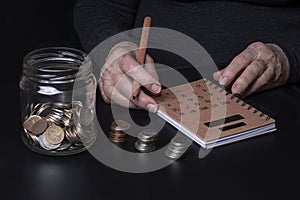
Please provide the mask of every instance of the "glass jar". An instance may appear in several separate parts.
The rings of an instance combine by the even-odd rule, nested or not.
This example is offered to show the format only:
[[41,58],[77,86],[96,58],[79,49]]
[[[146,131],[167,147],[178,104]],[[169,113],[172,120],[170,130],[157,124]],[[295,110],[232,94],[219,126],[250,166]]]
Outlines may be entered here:
[[95,119],[95,99],[97,82],[92,70],[91,60],[88,55],[79,50],[65,47],[49,47],[35,50],[29,53],[24,57],[22,69],[22,74],[19,84],[20,89],[21,117],[23,128],[21,135],[22,140],[27,147],[35,152],[47,155],[68,155],[82,152],[92,145],[96,138],[94,129]]

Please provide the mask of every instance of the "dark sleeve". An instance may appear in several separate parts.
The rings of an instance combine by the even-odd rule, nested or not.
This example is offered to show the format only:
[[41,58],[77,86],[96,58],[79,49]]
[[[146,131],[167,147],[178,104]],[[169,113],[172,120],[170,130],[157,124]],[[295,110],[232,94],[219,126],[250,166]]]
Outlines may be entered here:
[[90,52],[95,46],[107,38],[111,36],[121,32],[129,29],[133,27],[135,15],[139,0],[78,0],[75,6],[74,11],[74,27],[78,35],[83,48],[86,52]]
[[294,41],[296,42],[286,42],[282,43],[282,42],[277,43],[278,47],[279,45],[285,53],[289,61],[290,69],[289,79],[288,82],[291,83],[299,83],[300,81],[300,42]]

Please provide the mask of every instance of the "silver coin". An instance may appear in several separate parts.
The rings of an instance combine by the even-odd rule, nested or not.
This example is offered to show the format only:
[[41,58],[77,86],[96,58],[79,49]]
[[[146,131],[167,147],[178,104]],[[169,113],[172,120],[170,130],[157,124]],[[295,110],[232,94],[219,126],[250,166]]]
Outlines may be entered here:
[[191,145],[193,141],[187,137],[185,136],[179,135],[181,136],[176,136],[173,138],[172,138],[170,143],[175,146],[181,147],[182,146],[189,146]]
[[50,103],[44,103],[39,106],[38,107],[36,111],[35,112],[36,116],[37,115],[43,116],[43,113],[47,110],[51,108],[52,104]]
[[68,115],[64,114],[67,112],[65,111],[60,109],[54,108],[53,108],[51,113],[48,115],[47,116],[55,121],[56,124],[60,126],[67,126],[70,122],[70,117],[68,117]]
[[63,142],[56,150],[60,151],[67,150],[72,144],[69,142]]
[[156,148],[157,147],[153,145],[153,146],[146,147],[142,147],[140,146],[136,143],[135,142],[135,147],[138,151],[146,153],[147,152],[151,152],[155,150]]
[[75,121],[74,124],[75,128],[74,126],[74,136],[75,134],[78,140],[77,144],[78,143],[84,142],[85,144],[88,143],[92,142],[96,136],[94,132],[91,129],[91,127],[81,126],[80,122],[79,121]]
[[182,153],[185,153],[188,148],[176,148],[175,146],[169,145],[168,148],[169,150],[175,153],[180,153],[178,154]]
[[89,108],[85,106],[84,106],[80,109],[79,118],[80,124],[84,126],[89,126],[93,121],[95,113],[94,113],[93,109]]
[[38,136],[37,136],[30,134],[24,127],[24,131],[29,139],[36,145],[40,145],[39,144]]
[[165,156],[167,156],[167,157],[172,159],[176,159],[180,158],[183,154],[184,153],[175,153],[169,149],[167,147],[165,151]]
[[53,114],[50,114],[44,117],[48,122],[51,122],[59,126],[62,126],[61,118],[60,117]]
[[52,150],[56,149],[61,145],[59,144],[55,145],[48,143],[45,137],[45,134],[43,134],[38,137],[38,138],[40,146],[46,150]]
[[64,109],[71,109],[72,108],[72,104],[70,103],[56,102],[55,102],[51,105],[53,105],[53,108]]
[[81,141],[78,135],[78,130],[74,124],[70,124],[72,125],[66,127],[65,130],[65,135],[67,139],[70,143],[75,143],[73,144],[77,143],[81,142]]
[[138,134],[137,136],[138,140],[139,140],[144,143],[151,143],[156,141],[158,137],[158,132],[150,129],[145,129],[147,130],[144,130],[139,133]]
[[148,148],[156,145],[154,144],[156,143],[144,143],[138,140],[136,141],[136,145],[140,147],[141,148]]

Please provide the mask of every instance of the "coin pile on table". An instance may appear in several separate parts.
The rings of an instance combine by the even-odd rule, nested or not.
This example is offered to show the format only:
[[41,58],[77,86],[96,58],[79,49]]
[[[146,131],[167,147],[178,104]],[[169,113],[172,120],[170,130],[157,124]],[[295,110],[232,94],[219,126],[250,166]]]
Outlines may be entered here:
[[192,140],[187,137],[183,135],[176,135],[175,137],[171,139],[170,143],[166,149],[165,152],[165,154],[168,158],[173,159],[177,159],[184,155],[189,147],[192,143]]
[[[40,147],[45,150],[54,150],[59,151],[71,149],[81,148],[84,146],[82,141],[88,142],[95,139],[96,135],[91,132],[83,131],[80,121],[80,114],[83,107],[81,103],[77,102],[72,105],[70,102],[69,104],[63,103],[40,103],[33,107],[32,111],[29,115],[25,120],[23,124],[24,130],[26,134],[29,139],[36,147]],[[85,119],[85,122],[88,121],[92,124],[92,114],[90,119]],[[84,123],[88,128],[91,124]]]
[[130,124],[123,120],[116,120],[112,122],[111,127],[111,131],[109,133],[109,138],[111,142],[118,143],[125,142],[127,140],[127,136],[128,136],[125,131],[129,129],[130,128]]
[[158,132],[154,130],[148,129],[146,129],[137,134],[137,140],[135,143],[135,148],[139,151],[145,153],[154,151],[156,148],[155,142],[156,142],[158,136]]

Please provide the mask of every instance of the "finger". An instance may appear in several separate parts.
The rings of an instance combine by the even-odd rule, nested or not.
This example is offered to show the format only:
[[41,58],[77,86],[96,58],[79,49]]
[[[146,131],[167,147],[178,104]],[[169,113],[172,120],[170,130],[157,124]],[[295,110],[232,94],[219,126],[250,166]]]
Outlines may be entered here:
[[133,86],[132,79],[125,74],[120,74],[122,75],[118,75],[118,79],[116,83],[114,84],[118,91],[122,93],[127,99],[131,99],[132,97],[133,90]]
[[259,78],[266,69],[267,67],[263,61],[261,60],[254,60],[250,65],[246,67],[246,68],[237,79],[232,86],[232,93],[237,94],[242,94]]
[[246,49],[233,59],[229,65],[223,70],[221,75],[219,79],[219,84],[222,85],[226,86],[232,82],[256,57],[256,53],[257,54],[253,49],[254,48],[247,47]]
[[154,61],[151,56],[150,57],[147,53],[145,61],[146,64],[144,66],[147,71],[148,72],[157,80],[159,81],[159,77],[156,70],[155,66]]
[[131,55],[127,54],[122,59],[121,63],[121,67],[124,73],[131,77],[144,86],[149,90],[154,93],[159,93],[161,88],[160,84],[150,73],[146,71],[146,69],[137,63],[137,62]]
[[121,106],[131,108],[137,108],[137,106],[132,102],[116,89],[116,87],[115,87],[105,80],[103,80],[103,92],[105,97],[108,101],[105,102],[110,103],[115,103]]
[[142,91],[140,91],[139,95],[135,102],[137,106],[138,106],[149,111],[150,112],[156,112],[158,108],[158,106],[155,100],[151,98],[151,97],[147,95]]
[[[129,79],[128,76],[123,73],[120,68],[118,62],[114,62],[106,68],[106,70],[102,73],[100,85],[101,87],[101,94],[105,102],[109,103],[113,102],[121,105],[125,107],[135,108],[133,101],[128,103],[132,94],[132,80]],[[128,99],[127,100],[126,102],[124,98]]]
[[[110,100],[106,95],[104,91],[104,86],[103,85],[104,79],[100,78],[99,81],[99,88],[102,98],[104,101],[104,102],[109,103],[110,103]],[[110,82],[109,85],[112,85]]]
[[[149,72],[156,80],[159,80],[159,78],[152,58],[149,55],[148,60],[146,57],[146,62],[147,62],[144,66],[144,67],[148,73]],[[150,92],[150,95],[155,96],[156,94],[160,94],[161,89],[161,85],[155,85],[157,84],[151,86],[151,88],[152,90],[159,91],[159,92],[155,94],[155,93]],[[156,87],[158,88],[155,88]]]
[[223,73],[224,69],[217,71],[213,73],[213,78],[217,81],[219,81],[222,73]]
[[272,84],[267,84],[270,83],[274,76],[274,72],[273,68],[267,68],[255,82],[245,91],[244,96],[247,96],[255,92],[261,91],[263,90],[270,89],[272,85],[274,87],[276,86]]

